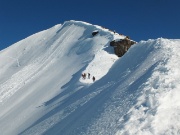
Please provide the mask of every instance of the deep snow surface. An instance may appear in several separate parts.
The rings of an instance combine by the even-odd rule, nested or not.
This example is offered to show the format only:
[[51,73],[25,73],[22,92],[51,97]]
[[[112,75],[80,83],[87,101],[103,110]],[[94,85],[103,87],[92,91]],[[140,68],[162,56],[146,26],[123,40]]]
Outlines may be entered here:
[[[113,54],[113,48],[109,46],[109,42],[115,39],[120,39],[126,36],[115,34],[107,29],[87,23],[78,21],[68,21],[61,25],[57,25],[49,29],[33,35],[19,42],[0,52],[0,133],[3,135],[14,135],[18,134],[27,135],[43,134],[52,135],[144,135],[169,135],[180,134],[180,93],[179,89],[180,85],[180,61],[179,63],[180,40],[170,40],[161,38],[154,40],[143,41],[131,47],[129,51],[121,58],[119,58]],[[91,73],[91,79],[82,79],[81,73]],[[99,33],[94,37],[90,34],[95,30],[99,30]],[[92,76],[96,76],[96,81],[92,82]]]

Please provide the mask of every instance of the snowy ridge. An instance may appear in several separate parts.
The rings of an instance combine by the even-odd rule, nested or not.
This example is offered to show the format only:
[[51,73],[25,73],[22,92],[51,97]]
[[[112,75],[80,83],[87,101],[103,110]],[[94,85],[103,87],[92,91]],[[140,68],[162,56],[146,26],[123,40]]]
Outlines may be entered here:
[[[71,79],[78,82],[81,80],[81,73],[85,70],[88,65],[92,66],[91,61],[94,63],[96,62],[95,68],[101,68],[95,55],[96,54],[100,55],[101,53],[105,53],[101,58],[106,58],[106,60],[110,60],[106,68],[103,67],[103,71],[97,76],[97,80],[104,76],[108,71],[110,66],[114,63],[117,58],[112,52],[112,48],[108,48],[108,44],[115,36],[109,32],[105,30],[100,29],[95,26],[81,22],[72,21],[68,21],[62,25],[58,25],[42,32],[33,35],[23,40],[0,52],[0,57],[1,61],[0,65],[1,69],[0,80],[0,100],[1,104],[0,108],[3,110],[0,114],[1,118],[6,119],[1,124],[1,129],[0,128],[1,133],[6,134],[19,133],[19,130],[21,130],[20,126],[21,124],[23,130],[34,123],[40,114],[45,114],[47,113],[42,107],[38,109],[36,107],[40,106],[46,102],[60,93],[64,91],[63,86],[65,87]],[[11,124],[11,130],[2,131],[2,129],[6,127],[6,123],[10,122]],[[94,37],[91,36],[92,31],[99,29],[99,34]],[[18,114],[14,120],[16,123],[11,123],[11,119],[9,116],[12,116],[17,113]],[[77,86],[75,83],[74,89],[73,87],[68,95],[69,95],[78,87],[82,88],[81,84]],[[88,80],[83,83],[92,83]],[[73,74],[78,74],[74,77],[72,77]],[[18,110],[25,110],[18,113]],[[28,106],[34,106],[24,109]],[[21,120],[20,120],[22,116],[25,117]],[[123,38],[121,35],[119,38]],[[25,125],[22,123],[27,123]]]
[[[32,58],[30,57],[34,57],[32,62],[26,66],[23,67],[20,71],[16,73],[8,80],[1,85],[0,86],[1,89],[4,89],[1,92],[0,103],[6,97],[10,96],[20,88],[18,88],[22,83],[26,83],[31,76],[37,73],[41,70],[45,68],[50,65],[54,58],[63,56],[64,54],[63,50],[72,50],[69,48],[64,48],[68,45],[63,45],[66,44],[73,44],[69,42],[72,42],[71,37],[75,39],[77,38],[78,39],[76,35],[80,32],[80,34],[82,34],[81,32],[82,31],[78,31],[81,25],[89,25],[92,27],[90,24],[81,22],[76,22],[72,21],[74,22],[65,22],[65,23],[62,27],[62,31],[62,32],[59,33],[55,35],[53,35],[55,31],[54,30],[60,30],[61,26],[56,26],[52,28],[53,30],[47,30],[49,31],[43,33],[41,32],[30,37],[23,41],[12,46],[12,50],[17,49],[14,47],[23,48],[19,50],[21,51],[16,52],[16,54],[5,54],[7,58],[8,57],[13,59],[14,58],[16,60],[13,60],[13,64],[15,64],[19,67],[25,65],[18,59],[22,59],[20,55],[20,53],[24,57],[26,57],[26,61],[30,61],[28,60]],[[37,50],[34,54],[29,56],[29,53],[28,54],[22,54],[22,52],[25,53],[26,49],[29,52],[34,52],[35,48]],[[30,50],[26,48],[26,43],[30,43],[28,42],[32,43],[34,42],[33,46],[31,46]],[[107,63],[107,66],[113,65],[114,60],[118,58],[114,56],[111,57],[114,57],[113,62],[109,63]],[[100,45],[104,45],[108,41],[105,37],[104,40]],[[83,48],[78,53],[81,53],[87,50],[83,50]],[[41,51],[46,51],[45,53],[37,54]],[[35,38],[38,37],[38,41],[34,41],[34,37]],[[42,48],[43,47],[36,48],[37,45],[42,46],[44,47]],[[43,38],[44,34],[45,33],[48,38],[44,37]],[[102,75],[98,76],[97,75],[97,79],[102,77],[100,76]],[[49,39],[53,38],[54,39],[47,42]],[[87,44],[89,44],[88,42],[91,42],[91,40],[87,41]],[[81,47],[85,46],[84,41],[82,46]],[[69,35],[73,35],[75,36],[67,36],[67,34]],[[46,50],[44,48],[48,48],[47,52]],[[89,37],[91,33],[88,33]],[[110,38],[113,38],[112,34]],[[95,40],[99,40],[97,37]],[[98,51],[97,49],[93,51]],[[88,49],[87,46],[86,49]],[[48,36],[51,35],[50,37]],[[51,46],[48,45],[50,44]]]
[[179,63],[180,64],[178,60],[180,56],[177,51],[180,51],[179,43],[180,45],[180,40],[176,40],[158,39],[155,44],[158,51],[160,49],[162,50],[157,53],[153,60],[157,60],[157,58],[161,58],[154,69],[151,76],[140,88],[142,95],[138,99],[137,105],[128,112],[129,121],[123,125],[125,126],[123,130],[118,133],[121,134],[162,134],[167,135],[176,134],[180,134],[180,126],[179,122],[180,118],[180,101],[178,98],[180,93],[179,90],[180,84],[179,86],[180,76],[179,78],[180,71],[178,67]]
[[[66,22],[62,25],[57,25],[49,29],[33,35],[23,40],[0,52],[0,66],[1,70],[0,75],[0,133],[4,135],[12,135],[16,134],[29,135],[39,134],[56,135],[62,134],[65,135],[161,135],[172,135],[180,133],[180,115],[179,84],[180,80],[179,63],[180,40],[170,40],[161,38],[154,40],[142,41],[137,44],[132,46],[122,58],[117,58],[113,52],[113,48],[108,45],[110,41],[124,38],[125,36],[119,35],[101,27],[84,22],[71,20]],[[91,73],[91,79],[82,79],[81,73]],[[98,29],[99,33],[93,37],[91,32]],[[92,83],[92,76],[96,76],[96,81]]]

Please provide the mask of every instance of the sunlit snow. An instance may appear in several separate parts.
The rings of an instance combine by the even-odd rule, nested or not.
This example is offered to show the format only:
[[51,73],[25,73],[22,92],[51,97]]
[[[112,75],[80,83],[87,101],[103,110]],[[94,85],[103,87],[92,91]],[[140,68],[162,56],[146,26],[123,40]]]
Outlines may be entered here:
[[[125,38],[125,35],[120,35],[102,27],[84,22],[71,20],[66,22],[62,25],[60,24],[31,36],[16,43],[0,52],[0,134],[5,135],[38,135],[42,134],[53,135],[176,135],[180,134],[180,74],[180,53],[180,40],[176,39],[150,39],[147,41],[142,41],[132,46],[124,56],[119,59],[114,53],[113,48],[109,45],[111,40],[117,40]],[[91,74],[90,78],[82,79],[82,73]],[[96,35],[92,37],[92,32],[96,30],[100,32]],[[94,75],[96,79],[95,82],[91,81]]]

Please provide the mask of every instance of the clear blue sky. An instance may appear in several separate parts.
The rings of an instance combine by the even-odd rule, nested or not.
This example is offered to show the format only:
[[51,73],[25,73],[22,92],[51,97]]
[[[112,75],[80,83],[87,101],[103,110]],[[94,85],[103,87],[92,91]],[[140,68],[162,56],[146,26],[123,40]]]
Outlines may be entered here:
[[180,0],[0,0],[0,50],[35,33],[49,28],[57,24],[62,24],[64,21],[73,20],[83,21],[108,28],[117,31],[118,33],[130,36],[133,40],[137,41],[158,38],[160,37],[172,39],[180,39]]

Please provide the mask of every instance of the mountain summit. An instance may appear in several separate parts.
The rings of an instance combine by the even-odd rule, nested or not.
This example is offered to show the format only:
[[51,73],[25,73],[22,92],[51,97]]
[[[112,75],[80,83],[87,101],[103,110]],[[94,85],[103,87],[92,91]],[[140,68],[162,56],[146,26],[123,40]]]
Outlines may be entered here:
[[[179,60],[180,40],[170,40],[161,38],[154,40],[142,41],[132,46],[123,57],[118,57],[114,54],[114,50],[109,42],[124,39],[126,36],[116,33],[102,27],[84,22],[71,20],[66,22],[62,25],[57,25],[47,30],[42,31],[16,43],[0,52],[0,127],[0,133],[4,135],[14,135],[18,134],[27,135],[41,134],[54,135],[130,135],[136,134],[141,135],[147,134],[151,135],[172,134],[178,134],[180,127],[180,101],[178,95],[180,95],[179,88],[179,69]],[[81,76],[85,73],[87,74],[86,79]],[[91,80],[94,75],[95,81]],[[95,34],[91,33],[98,32]]]

